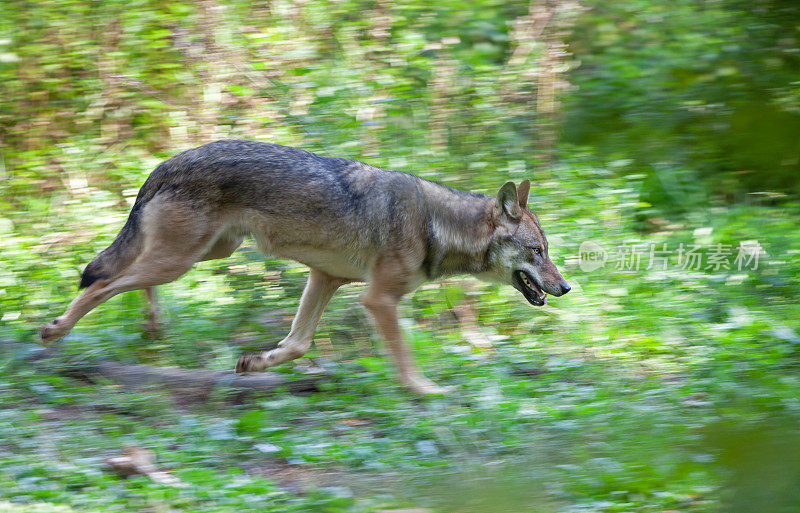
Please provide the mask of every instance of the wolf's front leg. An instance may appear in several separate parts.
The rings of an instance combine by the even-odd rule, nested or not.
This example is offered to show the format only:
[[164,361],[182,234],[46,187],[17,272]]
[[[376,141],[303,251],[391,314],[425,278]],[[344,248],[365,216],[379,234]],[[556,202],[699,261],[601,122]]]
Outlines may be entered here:
[[262,371],[269,367],[304,356],[309,349],[317,326],[325,307],[338,288],[349,281],[333,277],[321,271],[311,268],[305,289],[302,295],[298,311],[293,321],[289,335],[279,343],[277,348],[269,351],[242,355],[236,364],[235,372],[253,372]]
[[398,313],[397,309],[399,298],[395,295],[376,289],[374,284],[362,299],[362,301],[372,315],[378,328],[385,339],[395,361],[398,369],[400,380],[407,388],[416,393],[425,395],[434,394],[442,394],[452,391],[455,387],[441,387],[426,377],[415,367],[413,358],[404,340],[398,321]]

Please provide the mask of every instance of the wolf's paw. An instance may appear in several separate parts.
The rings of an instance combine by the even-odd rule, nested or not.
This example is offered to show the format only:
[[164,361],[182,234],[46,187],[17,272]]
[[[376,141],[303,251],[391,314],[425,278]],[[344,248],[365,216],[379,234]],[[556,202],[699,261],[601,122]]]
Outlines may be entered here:
[[438,385],[434,382],[423,376],[412,376],[402,380],[403,384],[411,391],[420,395],[442,395],[447,394],[457,389],[457,386],[451,386],[443,387]]
[[161,322],[154,318],[150,318],[142,325],[146,337],[155,340],[163,338],[164,334],[164,326]]
[[48,345],[55,342],[67,334],[68,330],[59,317],[50,322],[41,327],[40,332],[40,338],[43,344]]
[[262,356],[261,353],[247,353],[240,356],[235,367],[235,373],[256,372],[265,370],[267,366],[266,361]]

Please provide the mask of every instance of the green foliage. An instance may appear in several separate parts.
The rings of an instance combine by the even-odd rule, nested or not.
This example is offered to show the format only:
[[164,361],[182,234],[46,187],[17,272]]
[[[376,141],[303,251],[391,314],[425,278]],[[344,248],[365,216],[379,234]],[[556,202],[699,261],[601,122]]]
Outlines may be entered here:
[[[797,441],[790,428],[799,421],[800,238],[795,227],[800,208],[794,196],[751,195],[739,202],[736,190],[791,189],[797,184],[797,7],[792,1],[585,2],[586,11],[564,7],[540,39],[524,39],[528,3],[495,1],[391,4],[361,0],[293,2],[5,1],[0,30],[0,511],[367,511],[415,505],[443,512],[546,511],[796,511]],[[37,327],[62,311],[74,296],[81,268],[114,238],[141,183],[156,163],[180,150],[221,137],[261,139],[362,160],[491,194],[506,180],[535,179],[531,205],[547,231],[551,254],[574,288],[542,309],[531,309],[513,288],[454,280],[422,287],[403,305],[404,328],[425,372],[443,384],[460,386],[450,397],[412,398],[395,383],[394,372],[357,301],[361,286],[346,285],[327,308],[310,357],[330,375],[319,393],[297,398],[280,392],[235,405],[221,396],[191,407],[161,390],[132,391],[66,373],[70,360],[101,357],[155,365],[230,369],[241,351],[267,347],[285,335],[305,280],[303,266],[262,257],[249,241],[229,259],[202,263],[177,282],[159,288],[167,326],[163,340],[142,337],[143,300],[135,292],[115,297],[85,318],[61,344],[62,361],[30,364]],[[667,268],[580,270],[579,244],[592,240],[608,250],[633,244],[731,246],[757,239],[766,251],[757,269],[681,269],[673,252]],[[117,455],[125,443],[148,447],[187,487],[167,488],[140,476],[124,480],[104,471],[103,459]],[[562,93],[560,113],[539,109],[537,77],[553,37],[565,40],[576,64],[556,77],[578,86]],[[455,310],[467,302],[492,350],[468,345]],[[546,127],[563,119],[563,140],[555,164],[545,167]],[[778,477],[763,494],[763,473]],[[303,377],[292,364],[275,370]],[[29,343],[8,349],[6,339]]]
[[[695,176],[710,175],[718,188],[728,194],[750,191],[776,190],[798,192],[800,164],[800,111],[797,92],[800,63],[796,56],[800,27],[800,6],[792,0],[762,0],[745,2],[736,0],[653,2],[649,0],[632,0],[617,2],[589,1],[587,15],[580,17],[573,32],[572,50],[580,63],[570,78],[576,87],[567,102],[564,139],[580,144],[597,147],[605,152],[635,159],[646,170],[653,161],[695,167]],[[654,196],[656,201],[671,200],[668,189]],[[656,182],[663,172],[653,168],[647,171]]]

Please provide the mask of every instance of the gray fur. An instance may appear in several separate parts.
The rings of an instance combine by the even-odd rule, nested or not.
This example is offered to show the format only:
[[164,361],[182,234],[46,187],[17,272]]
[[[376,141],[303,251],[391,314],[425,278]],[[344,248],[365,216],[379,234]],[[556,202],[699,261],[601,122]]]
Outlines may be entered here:
[[[460,191],[409,174],[384,170],[353,160],[320,156],[304,150],[263,142],[222,140],[186,151],[160,164],[151,174],[141,188],[126,224],[115,242],[88,265],[83,275],[81,287],[88,286],[97,279],[108,278],[119,270],[109,255],[116,254],[123,260],[136,251],[138,219],[147,203],[157,195],[185,201],[201,209],[251,211],[279,219],[295,229],[273,236],[270,246],[293,246],[334,248],[355,256],[378,253],[386,247],[408,238],[424,241],[426,250],[422,263],[427,278],[432,279],[451,274],[484,272],[486,261],[475,261],[475,249],[472,245],[465,255],[463,250],[438,239],[432,225],[442,222],[448,230],[461,231],[486,219],[490,198],[484,195]],[[249,234],[249,228],[242,223],[232,223],[231,231]],[[314,237],[298,239],[297,234],[312,233]],[[347,276],[356,279],[362,276]]]
[[[472,274],[479,278],[513,285],[534,305],[544,305],[547,293],[560,296],[570,289],[549,257],[546,238],[534,215],[527,208],[530,181],[504,184],[495,198],[461,191],[405,173],[386,171],[354,160],[325,157],[301,150],[269,143],[225,140],[188,150],[158,165],[142,186],[127,221],[115,241],[86,267],[81,279],[82,293],[63,314],[41,329],[43,342],[61,339],[87,312],[120,292],[143,289],[154,302],[156,286],[177,279],[199,261],[229,256],[250,234],[264,253],[295,260],[309,266],[309,279],[290,333],[271,351],[242,356],[236,366],[238,372],[257,371],[303,355],[310,347],[314,331],[328,301],[340,286],[356,280],[369,283],[362,300],[386,340],[397,363],[401,381],[417,393],[439,393],[444,391],[417,371],[398,326],[397,303],[424,281],[455,274]],[[150,305],[148,331],[158,332],[157,307]]]

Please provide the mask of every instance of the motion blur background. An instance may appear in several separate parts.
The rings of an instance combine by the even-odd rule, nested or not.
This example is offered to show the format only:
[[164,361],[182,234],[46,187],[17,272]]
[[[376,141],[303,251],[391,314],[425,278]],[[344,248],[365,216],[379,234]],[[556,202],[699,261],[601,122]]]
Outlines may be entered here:
[[[372,511],[411,506],[439,512],[800,511],[800,334],[800,232],[800,4],[793,0],[589,0],[392,2],[388,1],[44,1],[0,1],[0,511]],[[309,366],[325,369],[320,392],[305,395],[263,394],[235,400],[221,391],[199,403],[172,391],[124,388],[75,367],[93,359],[189,368],[231,369],[239,353],[279,341],[288,327],[307,274],[301,265],[262,257],[249,241],[228,260],[206,262],[160,292],[166,322],[162,339],[142,336],[144,299],[135,292],[116,297],[85,318],[61,344],[59,357],[33,362],[37,326],[60,314],[75,294],[81,268],[112,241],[149,170],[174,153],[220,138],[258,139],[346,157],[492,195],[505,180],[533,179],[531,206],[548,234],[552,254],[574,291],[533,310],[515,290],[459,278],[424,286],[404,303],[405,328],[426,373],[441,384],[461,387],[452,397],[417,399],[400,389],[357,300],[361,286],[345,286],[326,310],[309,359],[277,369],[291,379],[306,377]],[[186,486],[173,488],[140,475],[124,480],[108,472],[104,459],[118,454],[124,444],[148,448]],[[583,266],[578,249],[586,242],[606,257],[598,266]],[[702,261],[688,266],[682,248],[695,248]],[[743,243],[751,249],[745,262],[735,260]],[[654,266],[652,248],[663,252]]]

